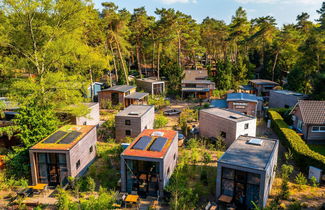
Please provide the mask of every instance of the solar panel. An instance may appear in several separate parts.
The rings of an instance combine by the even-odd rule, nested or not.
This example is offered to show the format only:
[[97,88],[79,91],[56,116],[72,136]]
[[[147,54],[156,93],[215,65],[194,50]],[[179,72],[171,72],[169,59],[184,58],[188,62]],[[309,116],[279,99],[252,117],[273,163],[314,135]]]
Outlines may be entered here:
[[64,138],[58,142],[58,144],[70,144],[72,142],[83,133],[75,131],[72,131],[67,135]]
[[156,151],[160,152],[166,143],[167,142],[167,138],[162,137],[158,137],[153,143],[150,148],[149,150],[152,151]]
[[141,137],[133,147],[133,149],[144,150],[148,145],[151,142],[152,138],[153,137],[148,136],[145,136]]
[[61,131],[57,131],[57,132],[48,137],[43,143],[54,143],[60,139],[67,134],[67,132]]

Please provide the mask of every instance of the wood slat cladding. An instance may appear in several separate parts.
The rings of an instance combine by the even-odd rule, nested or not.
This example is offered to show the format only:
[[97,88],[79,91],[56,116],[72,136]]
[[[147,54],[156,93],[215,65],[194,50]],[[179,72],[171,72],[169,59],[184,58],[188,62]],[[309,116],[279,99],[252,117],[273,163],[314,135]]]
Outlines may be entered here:
[[[72,144],[64,145],[62,145],[66,148],[62,148],[55,146],[58,144],[48,144],[47,147],[34,147],[29,150],[29,154],[30,158],[31,166],[32,181],[34,185],[38,183],[38,167],[36,155],[39,153],[62,153],[66,154],[66,159],[68,172],[68,176],[76,177],[82,175],[86,170],[91,163],[96,157],[96,150],[97,132],[95,126],[81,126],[84,127],[91,128],[90,130],[82,135],[81,138],[76,141]],[[76,169],[76,164],[80,159],[80,166]],[[90,152],[90,147],[92,147],[92,152]],[[46,145],[47,144],[41,144]]]

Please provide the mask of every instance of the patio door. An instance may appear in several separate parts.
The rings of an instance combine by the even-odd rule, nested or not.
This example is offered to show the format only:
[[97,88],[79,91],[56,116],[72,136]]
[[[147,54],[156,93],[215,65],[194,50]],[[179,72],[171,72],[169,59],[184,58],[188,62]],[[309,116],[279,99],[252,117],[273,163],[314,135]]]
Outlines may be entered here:
[[114,92],[111,94],[112,105],[118,105],[119,103],[119,94]]
[[41,183],[45,183],[51,186],[54,186],[62,184],[66,181],[67,177],[67,172],[66,159],[66,155],[64,154],[48,153],[38,153],[38,177],[39,175],[38,182]]

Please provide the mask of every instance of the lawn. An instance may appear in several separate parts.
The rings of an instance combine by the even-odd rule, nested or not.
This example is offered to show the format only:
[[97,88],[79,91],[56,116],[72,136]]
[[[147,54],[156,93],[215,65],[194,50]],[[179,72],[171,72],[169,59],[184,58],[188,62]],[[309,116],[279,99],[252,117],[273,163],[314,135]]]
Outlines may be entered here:
[[325,156],[325,145],[309,145],[310,149],[312,149],[312,150],[321,154]]

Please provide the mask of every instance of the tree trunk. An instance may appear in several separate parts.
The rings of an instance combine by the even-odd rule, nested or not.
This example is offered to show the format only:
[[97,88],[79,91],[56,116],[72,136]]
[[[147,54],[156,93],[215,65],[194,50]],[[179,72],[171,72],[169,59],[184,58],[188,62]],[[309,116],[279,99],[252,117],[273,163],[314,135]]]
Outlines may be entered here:
[[275,73],[275,71],[274,73],[277,62],[279,52],[277,51],[275,58],[274,63],[272,70],[272,81],[274,81],[274,77]]
[[153,45],[152,58],[152,69],[154,69],[155,61],[155,53],[156,43],[154,40]]
[[157,60],[157,80],[160,80],[160,44],[158,41],[158,45],[157,49],[158,47]]
[[108,44],[110,45],[110,49],[112,54],[113,60],[114,70],[115,70],[116,84],[118,81],[118,71],[115,57],[112,45],[112,43]]
[[121,62],[122,67],[126,81],[126,84],[129,85],[128,77],[127,72],[127,71],[124,61],[121,51],[119,44],[116,39],[114,36],[117,47],[119,56],[119,58]]
[[136,48],[136,52],[137,62],[139,74],[141,79],[142,79],[142,75],[141,62],[140,58],[139,45],[137,45]]
[[179,35],[178,37],[178,64],[181,69],[181,40]]

